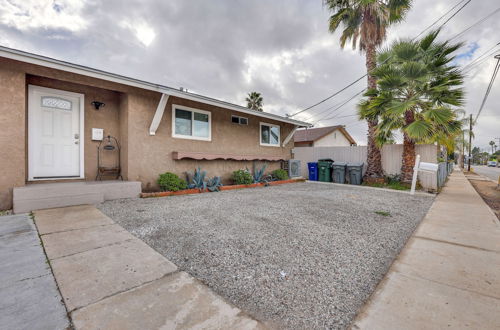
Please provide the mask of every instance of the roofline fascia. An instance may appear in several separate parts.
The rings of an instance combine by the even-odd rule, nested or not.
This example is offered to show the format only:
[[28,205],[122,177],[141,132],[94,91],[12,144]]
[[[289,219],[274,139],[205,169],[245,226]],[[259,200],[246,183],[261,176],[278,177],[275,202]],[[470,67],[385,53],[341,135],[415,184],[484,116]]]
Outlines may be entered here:
[[203,103],[235,111],[247,114],[278,121],[295,125],[301,127],[313,127],[308,123],[268,113],[255,111],[238,105],[197,94],[180,91],[174,88],[112,73],[56,59],[2,46],[0,46],[0,56],[14,60],[51,68],[113,82],[138,88],[149,90],[156,92]]

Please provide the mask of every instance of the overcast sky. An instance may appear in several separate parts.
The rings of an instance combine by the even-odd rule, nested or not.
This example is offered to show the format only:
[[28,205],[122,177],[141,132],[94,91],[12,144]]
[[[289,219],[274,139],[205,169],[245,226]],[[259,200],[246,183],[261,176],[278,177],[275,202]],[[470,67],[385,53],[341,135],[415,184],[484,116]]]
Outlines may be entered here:
[[[293,113],[321,100],[365,73],[364,56],[348,47],[340,49],[337,34],[329,34],[327,22],[329,15],[321,0],[161,0],[141,1],[97,0],[84,1],[68,0],[0,0],[0,44],[6,46],[178,88],[183,86],[193,92],[244,105],[245,93],[258,90],[264,96],[264,111],[282,115]],[[360,144],[366,144],[366,125],[354,116],[357,98],[332,114],[332,108],[362,90],[367,85],[364,79],[356,85],[329,101],[296,117],[319,126],[343,124]],[[417,0],[404,23],[390,29],[388,41],[415,36],[453,6],[459,0]],[[458,63],[465,66],[500,41],[500,12],[457,39],[465,43]],[[500,81],[497,81],[477,123],[475,145],[489,149],[488,142],[500,136],[500,117],[498,107],[500,100]],[[496,63],[491,55],[489,59],[469,72],[466,82],[467,101],[466,112],[476,114]],[[448,23],[441,34],[441,38],[450,38],[500,6],[499,0],[473,0],[468,6]]]

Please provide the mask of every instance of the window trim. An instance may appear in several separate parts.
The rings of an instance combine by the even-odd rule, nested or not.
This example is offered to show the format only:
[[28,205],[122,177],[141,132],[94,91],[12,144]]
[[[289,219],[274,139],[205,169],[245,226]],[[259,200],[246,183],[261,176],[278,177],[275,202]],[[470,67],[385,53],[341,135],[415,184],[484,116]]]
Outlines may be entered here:
[[[203,141],[211,141],[212,134],[212,127],[211,112],[194,108],[184,106],[175,104],[172,104],[172,137],[175,138],[194,140]],[[208,115],[208,137],[199,137],[192,135],[186,135],[176,134],[175,129],[175,115],[176,109],[188,111],[192,112],[191,119],[191,133],[194,134],[194,112],[198,113]]]
[[[259,138],[260,146],[273,147],[280,147],[281,145],[281,129],[280,125],[272,124],[264,122],[260,122],[259,125]],[[279,130],[278,138],[278,142],[277,144],[265,143],[262,142],[262,126],[277,127]]]
[[[244,117],[236,115],[231,115],[231,123],[241,125],[247,126],[249,125],[248,121],[249,122],[247,117]],[[242,124],[241,121],[241,119],[246,119],[246,124]],[[233,118],[238,118],[238,123],[233,122]]]

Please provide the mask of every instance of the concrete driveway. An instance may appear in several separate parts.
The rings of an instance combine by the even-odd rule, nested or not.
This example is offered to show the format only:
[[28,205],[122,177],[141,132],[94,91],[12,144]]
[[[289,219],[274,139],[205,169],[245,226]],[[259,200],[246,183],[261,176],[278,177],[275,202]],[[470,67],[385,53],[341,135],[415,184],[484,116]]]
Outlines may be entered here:
[[312,183],[296,183],[280,186],[161,198],[112,201],[99,205],[102,211],[177,265],[180,269],[199,279],[241,309],[272,328],[346,328],[388,269],[391,263],[433,202],[435,196],[410,194],[373,188]]
[[[78,206],[35,211],[34,215],[35,221],[63,299],[75,329],[110,329],[131,330],[164,329],[261,329],[259,323],[248,317],[238,309],[226,302],[201,283],[184,272],[178,272],[176,266],[118,225],[91,205]],[[55,318],[57,314],[48,313],[40,298],[31,302],[41,306],[46,313],[45,318]],[[41,327],[36,324],[32,329],[56,329],[60,327]],[[19,305],[20,311],[25,306]]]

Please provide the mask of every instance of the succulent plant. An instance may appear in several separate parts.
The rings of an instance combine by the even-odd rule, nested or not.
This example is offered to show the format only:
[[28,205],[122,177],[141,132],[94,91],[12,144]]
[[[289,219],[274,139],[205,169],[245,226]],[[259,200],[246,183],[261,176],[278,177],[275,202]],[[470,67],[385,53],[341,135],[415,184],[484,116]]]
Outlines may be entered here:
[[220,176],[216,176],[212,178],[211,178],[206,182],[206,186],[209,191],[212,192],[216,192],[220,191],[220,188],[222,185]]
[[187,174],[188,188],[192,189],[196,188],[202,190],[206,189],[207,185],[207,182],[205,181],[206,171],[202,171],[200,167],[198,167],[195,171],[194,173],[190,172],[187,172]]
[[254,163],[253,170],[253,175],[254,183],[257,183],[264,182],[264,173],[267,166],[267,164],[264,164],[261,169],[256,169],[256,167]]

